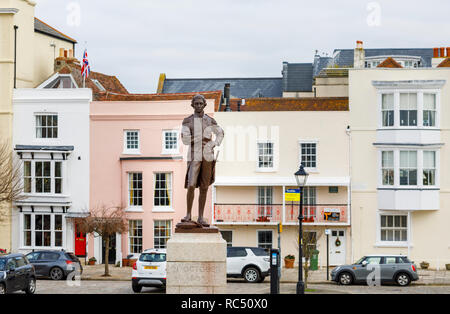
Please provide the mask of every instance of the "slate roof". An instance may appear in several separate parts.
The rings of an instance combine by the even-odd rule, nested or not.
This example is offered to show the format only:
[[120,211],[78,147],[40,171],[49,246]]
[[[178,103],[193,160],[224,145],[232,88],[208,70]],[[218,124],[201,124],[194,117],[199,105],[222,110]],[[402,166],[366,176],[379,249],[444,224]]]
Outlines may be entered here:
[[185,79],[165,79],[162,94],[175,93],[189,93],[196,92],[215,91],[219,90],[223,91],[226,83],[230,83],[230,93],[232,98],[240,98],[242,99],[260,97],[282,97],[282,78],[271,77],[267,78],[207,78]]
[[314,68],[312,63],[293,63],[283,62],[283,92],[312,92],[313,78]]
[[65,152],[74,150],[74,146],[52,146],[34,145],[16,145],[15,150],[22,151],[60,151]]
[[[416,56],[422,58],[422,62],[421,67],[432,67],[433,49],[431,48],[382,48],[380,49],[365,49],[365,56],[368,57],[384,56],[388,57],[397,56]],[[354,49],[337,49],[334,51],[333,64],[342,67],[353,67],[354,59]]]
[[74,39],[64,34],[37,18],[35,18],[34,21],[34,26],[35,32],[43,33],[44,34],[73,43],[77,43],[78,42]]

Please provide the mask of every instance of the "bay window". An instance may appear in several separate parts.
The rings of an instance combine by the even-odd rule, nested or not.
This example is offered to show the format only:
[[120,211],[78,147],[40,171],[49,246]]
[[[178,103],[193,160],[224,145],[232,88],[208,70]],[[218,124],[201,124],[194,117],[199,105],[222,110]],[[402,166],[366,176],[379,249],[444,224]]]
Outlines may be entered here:
[[389,149],[381,150],[379,154],[379,186],[384,189],[395,188],[421,188],[421,187],[434,189],[439,186],[438,180],[439,180],[438,172],[439,150],[425,150],[421,149],[413,150],[403,150],[399,148],[391,148]]
[[47,194],[63,194],[63,165],[62,161],[24,161],[23,174],[24,193]]
[[63,215],[59,214],[35,213],[31,213],[27,214],[23,214],[23,246],[28,247],[39,247],[46,248],[63,247]]

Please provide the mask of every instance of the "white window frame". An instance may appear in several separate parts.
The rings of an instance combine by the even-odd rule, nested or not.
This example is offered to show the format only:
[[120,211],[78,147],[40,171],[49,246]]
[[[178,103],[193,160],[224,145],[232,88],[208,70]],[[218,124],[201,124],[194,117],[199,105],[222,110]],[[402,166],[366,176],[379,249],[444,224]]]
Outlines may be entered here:
[[[131,172],[127,172],[127,199],[127,205],[128,207],[126,211],[135,212],[142,212],[143,210],[144,197],[143,192],[144,191],[143,186],[143,181],[144,179],[143,172],[135,171]],[[141,182],[142,186],[141,191],[142,194],[141,199],[141,205],[137,205],[131,204],[131,199],[130,195],[131,189],[130,183],[132,175],[134,175],[135,174],[140,174],[141,176]]]
[[[180,131],[178,130],[163,130],[162,133],[162,155],[170,155],[179,154],[180,148]],[[176,148],[171,149],[167,149],[166,146],[166,134],[168,133],[175,133],[176,135],[177,140],[176,144]]]
[[[65,239],[66,235],[65,220],[65,215],[62,213],[38,212],[22,212],[19,217],[20,229],[20,243],[21,249],[27,250],[40,249],[53,249],[60,250],[66,246],[66,242]],[[36,246],[36,234],[35,216],[39,215],[46,215],[50,216],[50,228],[49,230],[51,234],[50,246]],[[31,215],[31,245],[25,245],[25,235],[24,237],[25,228],[24,230],[25,215]],[[55,216],[60,214],[62,223],[62,230],[55,230]],[[62,232],[62,246],[55,246],[55,242],[56,238],[55,236],[56,232]]]
[[[413,189],[424,190],[428,189],[432,190],[436,189],[440,189],[440,148],[438,147],[423,148],[411,147],[380,147],[378,153],[378,184],[379,188],[386,189],[402,190],[403,189]],[[400,185],[400,151],[417,151],[417,185]],[[382,168],[382,151],[394,151],[394,185],[383,185]],[[435,152],[435,185],[423,185],[423,172],[424,168],[423,161],[423,152],[427,151],[431,151]]]
[[[256,172],[275,172],[277,168],[276,165],[275,155],[276,156],[275,150],[276,148],[275,141],[271,140],[257,140],[256,151]],[[260,167],[259,160],[260,156],[259,151],[259,145],[261,144],[272,144],[272,167]],[[268,155],[266,156],[271,156],[269,155]]]
[[[62,160],[35,159],[31,160],[24,160],[21,173],[23,174],[21,180],[25,187],[25,173],[24,168],[25,162],[30,162],[31,166],[31,192],[22,192],[26,196],[66,196],[65,194],[66,184],[65,175],[66,161]],[[36,166],[36,162],[40,162],[44,163],[46,162],[50,163],[50,192],[45,193],[43,192],[36,192],[36,177],[35,172]],[[61,163],[61,177],[55,177],[55,163]],[[61,179],[61,193],[55,193],[56,179]]]
[[[420,88],[418,89],[378,89],[378,129],[383,130],[395,129],[412,130],[422,129],[431,130],[440,130],[441,112],[441,90],[433,88],[433,89]],[[413,93],[417,94],[417,126],[400,126],[400,94],[408,94]],[[435,126],[423,126],[424,100],[424,94],[434,94],[436,98],[436,106],[435,110],[436,114],[435,121]],[[382,96],[384,94],[394,94],[394,126],[383,126],[383,119]]]
[[[129,220],[128,240],[129,247],[128,245],[128,250],[129,254],[138,254],[142,253],[143,249],[143,220],[141,219],[133,219]],[[141,236],[132,236],[131,231],[132,233],[131,227],[131,223],[133,222],[140,222]],[[138,252],[132,252],[132,247],[135,247],[139,245],[133,245],[132,242],[133,239],[138,239],[140,238],[141,240],[141,250]]]
[[[38,141],[51,141],[58,140],[60,137],[60,127],[59,129],[60,123],[60,115],[56,112],[35,112],[34,115],[34,139]],[[58,121],[56,127],[50,126],[51,127],[47,126],[45,127],[48,131],[49,127],[51,129],[56,129],[57,131],[57,136],[55,137],[38,137],[37,135],[38,131],[37,133],[38,128],[43,128],[42,126],[40,127],[38,126],[37,119],[40,116],[56,116]]]
[[317,139],[313,139],[309,140],[305,139],[299,139],[298,143],[299,155],[299,164],[302,164],[302,145],[305,144],[315,144],[316,146],[316,152],[315,159],[316,167],[307,167],[303,165],[307,171],[307,172],[312,173],[318,173],[319,171],[319,153],[318,155],[319,149],[319,140]]
[[[153,227],[153,236],[154,248],[167,248],[167,241],[172,237],[173,233],[172,231],[173,227],[173,221],[171,220],[157,219],[159,220],[154,220]],[[169,222],[170,227],[165,230],[169,230],[169,234],[168,238],[167,236],[162,237],[160,236],[156,237],[155,234],[155,233],[157,222]],[[162,247],[158,245],[156,245],[156,241],[157,237],[159,240],[159,238],[166,239],[166,246],[164,247]]]
[[[123,135],[123,154],[130,155],[139,155],[141,154],[140,150],[141,146],[141,139],[140,130],[136,130],[128,129],[129,130],[124,130]],[[138,139],[137,137],[138,148],[129,149],[128,146],[128,133],[130,132],[136,132]]]
[[259,229],[261,230],[256,230],[256,241],[257,247],[261,247],[258,245],[260,245],[259,238],[259,233],[262,232],[270,232],[272,236],[271,248],[272,246],[272,248],[276,247],[274,245],[274,234],[273,230],[263,229]]
[[[381,123],[382,127],[387,129],[390,128],[394,128],[395,126],[395,122],[397,114],[400,114],[397,112],[396,114],[395,100],[396,96],[394,93],[390,92],[388,93],[382,93],[381,96],[381,107],[380,105],[381,111]],[[394,122],[392,126],[384,126],[383,123],[384,121],[383,112],[393,111]],[[383,109],[383,96],[385,96],[386,95],[392,95],[393,99],[393,104],[392,102],[393,107],[392,110],[388,109]]]
[[[411,221],[412,221],[410,212],[396,211],[377,211],[376,232],[376,240],[375,247],[411,247],[414,245],[411,243],[412,239],[412,230]],[[381,216],[407,216],[407,241],[382,241],[381,238],[381,230],[382,232],[381,223]]]
[[[153,177],[154,181],[153,188],[152,211],[155,212],[174,212],[173,205],[173,183],[174,177],[173,172],[154,172]],[[169,199],[170,205],[166,206],[155,205],[156,190],[157,174],[163,174],[170,175],[170,188],[168,192],[169,192]]]
[[[380,166],[381,172],[381,184],[384,186],[388,186],[390,187],[395,186],[396,171],[395,168],[395,153],[393,150],[389,150],[385,149],[387,150],[381,150],[381,168]],[[384,170],[388,171],[392,170],[393,172],[393,180],[392,184],[389,184],[385,185],[384,183],[384,179],[383,172]],[[392,153],[392,165],[391,167],[385,166],[383,166],[383,153]]]
[[[423,150],[422,153],[424,157],[426,151],[427,152],[433,152],[434,154],[434,168],[425,168],[424,163],[422,163],[422,171],[421,169],[422,179],[421,184],[425,187],[434,187],[437,185],[438,175],[438,152],[435,150]],[[433,171],[434,169],[434,179],[435,181],[433,185],[427,184],[429,185],[424,185],[423,182],[425,176],[424,175],[424,171],[428,170],[426,171]],[[422,159],[424,160],[423,156]]]

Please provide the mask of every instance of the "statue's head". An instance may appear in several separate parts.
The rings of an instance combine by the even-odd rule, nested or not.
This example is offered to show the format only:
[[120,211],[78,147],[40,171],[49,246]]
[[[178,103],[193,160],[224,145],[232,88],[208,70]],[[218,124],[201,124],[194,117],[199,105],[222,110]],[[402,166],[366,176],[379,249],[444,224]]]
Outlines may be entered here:
[[192,100],[191,105],[196,113],[202,113],[207,104],[205,97],[202,95],[198,94],[194,96]]

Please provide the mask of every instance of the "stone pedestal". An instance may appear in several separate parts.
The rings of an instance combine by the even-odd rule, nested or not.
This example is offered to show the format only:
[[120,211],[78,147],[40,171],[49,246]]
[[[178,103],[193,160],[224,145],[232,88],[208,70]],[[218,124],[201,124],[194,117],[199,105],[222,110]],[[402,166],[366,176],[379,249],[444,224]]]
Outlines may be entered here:
[[221,233],[175,233],[167,244],[167,271],[166,294],[224,294],[226,290],[226,241],[222,239]]

